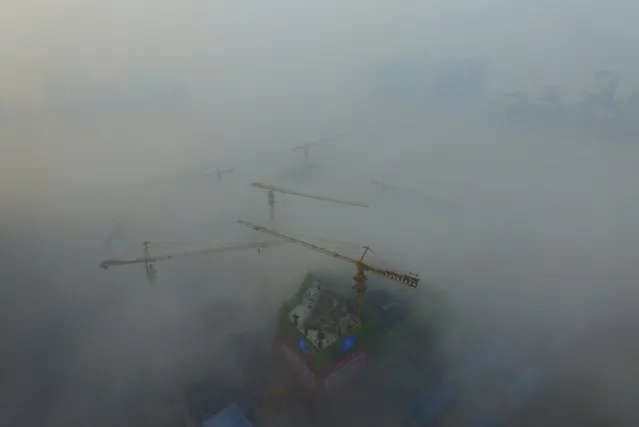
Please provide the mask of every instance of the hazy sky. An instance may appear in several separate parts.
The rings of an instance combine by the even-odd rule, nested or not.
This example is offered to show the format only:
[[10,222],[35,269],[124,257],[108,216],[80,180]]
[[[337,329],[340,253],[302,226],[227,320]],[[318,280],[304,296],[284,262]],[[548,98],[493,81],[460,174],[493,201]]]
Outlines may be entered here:
[[[618,374],[632,363],[626,346],[625,326],[637,324],[634,312],[639,203],[636,145],[571,131],[560,134],[541,128],[518,128],[498,118],[391,102],[380,96],[376,79],[381,65],[394,61],[473,56],[489,60],[491,91],[534,90],[557,83],[576,101],[599,67],[618,70],[623,92],[639,88],[638,65],[631,53],[639,37],[631,7],[621,2],[519,1],[268,1],[43,1],[7,1],[0,9],[0,246],[3,290],[0,327],[8,344],[0,349],[0,365],[13,367],[0,384],[0,403],[7,402],[14,425],[82,426],[99,414],[104,425],[121,425],[117,415],[144,377],[153,384],[193,379],[203,372],[235,384],[243,371],[236,352],[224,350],[230,336],[267,324],[279,303],[294,290],[307,269],[321,266],[353,274],[330,259],[288,246],[159,265],[160,287],[146,284],[142,268],[97,269],[105,258],[140,256],[140,243],[145,239],[203,246],[264,238],[234,223],[238,217],[259,223],[268,222],[267,194],[248,185],[257,180],[340,198],[371,202],[371,209],[325,204],[278,195],[274,226],[357,257],[356,243],[372,245],[376,252],[369,260],[382,266],[421,273],[424,283],[449,290],[457,324],[480,324],[511,338],[519,327],[538,331],[555,360],[576,357],[572,367],[598,392],[620,398],[597,406],[620,426],[632,416],[625,389],[636,382]],[[393,184],[459,205],[452,212],[419,196],[376,192],[369,180],[384,177]],[[303,172],[301,152],[290,152],[295,145],[343,132],[349,136],[311,151],[315,169]],[[236,168],[221,186],[209,175],[218,166]],[[102,245],[115,220],[123,229],[110,247]],[[219,323],[220,304],[234,311]],[[158,245],[153,251],[168,252],[172,245]]]
[[[627,92],[639,86],[636,63],[631,53],[638,36],[627,6],[616,2],[545,2],[492,0],[479,2],[459,1],[369,1],[301,3],[283,0],[245,4],[232,1],[199,2],[162,0],[154,3],[121,0],[90,2],[63,0],[53,2],[28,0],[6,2],[0,15],[0,53],[3,59],[0,71],[0,108],[6,118],[35,112],[50,117],[53,126],[62,127],[58,114],[65,91],[67,99],[80,98],[94,85],[95,94],[126,93],[136,81],[149,80],[149,87],[173,86],[192,104],[209,109],[195,109],[189,114],[234,126],[214,126],[207,136],[226,146],[251,136],[287,114],[300,130],[290,138],[312,138],[325,132],[325,124],[312,125],[307,117],[345,116],[361,109],[380,63],[417,57],[429,60],[452,56],[478,56],[488,58],[491,72],[490,83],[493,92],[522,90],[535,92],[547,84],[560,84],[569,99],[578,100],[597,68],[613,68],[621,74],[620,92]],[[135,152],[147,151],[122,141],[113,141],[108,130],[102,139],[55,141],[55,131],[31,126],[29,130],[48,141],[28,147],[11,138],[3,143],[3,174],[9,180],[34,180],[23,176],[27,168],[15,173],[18,163],[9,158],[23,158],[32,166],[28,171],[55,169],[58,156],[83,156],[89,170],[95,170],[95,164],[121,163],[126,149]],[[156,125],[159,134],[168,133]]]
[[[152,3],[120,0],[90,2],[59,0],[52,2],[27,0],[6,2],[3,7],[0,51],[3,58],[1,87],[5,98],[17,102],[44,97],[42,83],[50,74],[69,73],[109,81],[137,69],[167,68],[184,70],[185,77],[223,81],[259,80],[270,83],[281,74],[294,80],[310,68],[316,72],[355,67],[370,60],[407,55],[470,55],[487,57],[493,61],[501,84],[532,87],[557,82],[567,86],[576,79],[590,78],[592,68],[613,67],[630,80],[637,67],[630,52],[638,36],[627,5],[616,2],[545,2],[492,0],[476,1],[369,1],[300,3],[291,1],[259,2],[248,5],[230,1],[203,2],[162,0]],[[341,78],[349,74],[341,70]]]

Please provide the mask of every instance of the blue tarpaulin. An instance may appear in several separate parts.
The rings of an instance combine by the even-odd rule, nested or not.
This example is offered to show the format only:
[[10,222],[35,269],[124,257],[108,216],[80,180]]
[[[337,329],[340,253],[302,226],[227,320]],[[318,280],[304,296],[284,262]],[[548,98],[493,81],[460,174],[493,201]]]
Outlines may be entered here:
[[253,427],[253,424],[246,418],[244,410],[240,406],[234,403],[203,422],[203,427]]

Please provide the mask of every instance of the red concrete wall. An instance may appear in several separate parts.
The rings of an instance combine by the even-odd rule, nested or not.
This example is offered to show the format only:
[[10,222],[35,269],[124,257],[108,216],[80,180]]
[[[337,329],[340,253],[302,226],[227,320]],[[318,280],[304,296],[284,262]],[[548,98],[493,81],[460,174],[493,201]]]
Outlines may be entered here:
[[328,392],[336,390],[345,385],[354,378],[356,378],[366,365],[367,358],[367,354],[364,349],[359,349],[351,352],[343,359],[324,375],[317,374],[306,362],[304,355],[296,348],[287,342],[283,342],[281,347],[282,353],[287,363],[295,374],[309,390],[320,392]]

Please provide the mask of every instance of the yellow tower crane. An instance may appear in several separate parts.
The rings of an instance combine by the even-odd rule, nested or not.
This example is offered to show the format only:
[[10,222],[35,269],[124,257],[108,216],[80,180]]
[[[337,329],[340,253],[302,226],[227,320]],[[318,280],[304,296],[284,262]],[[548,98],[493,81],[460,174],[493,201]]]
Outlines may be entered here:
[[139,258],[124,260],[109,259],[100,263],[100,267],[106,270],[110,267],[115,266],[134,264],[144,264],[147,278],[149,282],[154,282],[157,273],[154,267],[155,262],[168,260],[209,254],[221,252],[234,251],[250,249],[257,249],[259,254],[260,249],[275,244],[268,242],[260,242],[234,245],[223,247],[216,247],[197,250],[191,250],[175,253],[162,255],[151,257],[149,249],[151,242],[145,241],[143,244],[143,257]]
[[294,195],[301,197],[331,202],[340,204],[363,207],[369,207],[368,203],[344,200],[323,196],[313,195],[294,190],[287,189],[257,182],[253,182],[251,186],[262,189],[268,190],[268,199],[270,218],[272,221],[274,217],[275,196],[274,193],[277,192]]
[[361,310],[363,298],[366,288],[365,283],[367,279],[365,273],[369,272],[382,277],[399,282],[409,287],[416,288],[420,281],[419,275],[412,273],[400,273],[386,269],[376,267],[364,262],[364,257],[371,249],[367,246],[364,247],[364,252],[358,260],[321,247],[305,241],[297,239],[286,234],[241,220],[238,220],[238,222],[255,230],[263,232],[286,241],[324,254],[340,260],[348,262],[356,266],[356,273],[353,278],[355,282],[354,288],[357,296],[357,300],[358,310]]

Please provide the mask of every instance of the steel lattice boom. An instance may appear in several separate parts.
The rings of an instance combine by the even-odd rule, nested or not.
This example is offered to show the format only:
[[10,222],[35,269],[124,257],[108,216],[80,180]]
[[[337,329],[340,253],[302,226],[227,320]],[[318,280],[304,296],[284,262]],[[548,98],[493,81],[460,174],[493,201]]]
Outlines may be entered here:
[[148,280],[153,282],[156,274],[154,267],[155,262],[196,256],[222,252],[243,250],[252,249],[260,249],[275,244],[270,242],[260,242],[234,245],[222,247],[216,247],[197,250],[192,250],[156,256],[151,257],[149,253],[149,246],[151,242],[143,242],[144,256],[138,258],[122,260],[118,260],[114,259],[106,260],[100,263],[100,267],[106,270],[110,267],[133,264],[145,264],[145,268]]
[[365,272],[370,272],[377,275],[403,284],[410,287],[416,288],[420,281],[419,275],[412,273],[399,273],[394,271],[373,266],[363,261],[365,255],[371,249],[368,247],[364,247],[364,252],[359,260],[343,255],[339,253],[293,237],[286,234],[241,220],[238,220],[239,223],[258,231],[264,232],[278,238],[286,241],[324,254],[353,264],[357,266],[357,272],[354,278],[356,284],[355,288],[358,295],[358,304],[361,308],[363,294],[366,290],[365,283],[366,279]]

